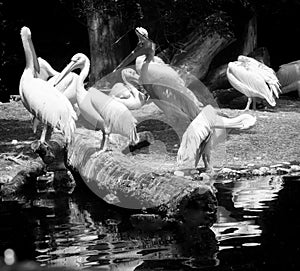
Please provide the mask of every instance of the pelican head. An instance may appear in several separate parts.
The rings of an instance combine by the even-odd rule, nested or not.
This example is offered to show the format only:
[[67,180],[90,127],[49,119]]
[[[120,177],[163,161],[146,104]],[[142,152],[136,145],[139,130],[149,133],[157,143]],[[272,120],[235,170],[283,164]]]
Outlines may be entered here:
[[72,57],[70,62],[63,70],[57,78],[54,83],[54,86],[56,86],[67,74],[76,69],[84,67],[84,65],[86,65],[87,60],[87,56],[82,53],[77,53]]
[[140,33],[138,34],[141,35],[146,38],[148,38],[148,32],[145,28],[141,27],[137,27],[135,30],[136,33]]
[[135,59],[139,56],[144,55],[146,55],[146,62],[147,60],[151,61],[154,57],[155,51],[155,43],[151,40],[148,38],[148,34],[146,30],[140,27],[136,28],[135,33],[137,34],[139,41],[135,49],[113,70],[115,71],[119,69],[120,68],[124,67],[129,64]]
[[29,28],[25,26],[21,28],[21,38],[25,40],[28,40],[26,39],[31,38],[31,32]]

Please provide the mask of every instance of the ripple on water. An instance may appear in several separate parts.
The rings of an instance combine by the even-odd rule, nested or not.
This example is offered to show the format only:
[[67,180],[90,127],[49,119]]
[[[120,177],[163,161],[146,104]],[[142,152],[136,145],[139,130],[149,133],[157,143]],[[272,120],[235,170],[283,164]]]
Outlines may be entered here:
[[[30,247],[34,249],[34,259],[42,265],[63,266],[81,268],[95,267],[99,270],[133,270],[138,267],[148,270],[164,270],[177,269],[187,270],[222,265],[240,263],[235,256],[243,254],[245,259],[249,250],[257,256],[262,255],[260,250],[263,240],[262,236],[267,235],[266,228],[270,216],[280,200],[279,194],[284,186],[281,178],[266,176],[253,179],[219,180],[215,184],[219,204],[218,209],[218,220],[211,229],[198,229],[194,232],[183,231],[179,234],[161,231],[150,233],[138,232],[127,226],[125,215],[111,210],[105,205],[101,205],[98,199],[92,200],[92,196],[86,197],[82,194],[59,198],[52,197],[43,199],[40,195],[33,206],[25,202],[26,208],[12,205],[11,214],[6,211],[10,204],[1,203],[5,208],[5,225],[0,227],[3,231],[0,237],[0,244],[10,244],[11,236],[8,236],[7,227],[13,227],[20,230],[19,216],[15,221],[21,210],[24,214],[27,232],[22,233],[16,240],[21,240],[25,236],[32,236],[25,242],[32,242]],[[292,189],[285,192],[292,194],[296,189],[297,182],[290,182]],[[288,209],[284,209],[281,215],[289,215]],[[288,193],[287,199],[293,199]]]

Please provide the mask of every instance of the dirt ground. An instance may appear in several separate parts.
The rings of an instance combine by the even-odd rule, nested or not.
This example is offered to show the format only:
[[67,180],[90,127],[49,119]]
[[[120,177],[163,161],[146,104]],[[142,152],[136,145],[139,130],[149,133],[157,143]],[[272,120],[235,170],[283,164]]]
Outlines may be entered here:
[[[274,109],[257,111],[249,111],[248,113],[257,117],[257,122],[254,127],[246,131],[233,131],[227,135],[225,143],[217,150],[213,156],[213,165],[221,167],[239,167],[251,164],[259,166],[276,164],[284,162],[299,161],[300,151],[300,99],[283,97],[277,101],[277,105]],[[30,144],[40,136],[40,130],[36,135],[32,133],[31,117],[20,101],[0,104],[0,182],[5,182],[10,180],[20,170],[30,166],[35,160],[41,159],[31,151]],[[239,110],[221,109],[231,116],[235,116],[243,112]]]
[[30,145],[37,138],[32,131],[31,120],[31,115],[24,107],[21,102],[12,102],[0,104],[0,182],[7,182],[21,170],[32,165],[31,164],[37,159],[41,159],[36,154],[32,152]]

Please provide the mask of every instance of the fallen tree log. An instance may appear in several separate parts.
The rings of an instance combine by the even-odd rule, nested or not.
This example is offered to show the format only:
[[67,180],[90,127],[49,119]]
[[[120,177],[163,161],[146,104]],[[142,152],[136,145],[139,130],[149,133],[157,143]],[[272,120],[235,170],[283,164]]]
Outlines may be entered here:
[[45,173],[46,172],[45,165],[40,161],[33,161],[23,170],[19,171],[8,183],[0,184],[0,197],[2,198],[6,198],[12,196],[18,195],[25,187],[30,187],[35,186],[36,182],[35,182],[37,177]]
[[[210,226],[216,221],[216,212],[217,202],[212,186],[208,183],[193,180],[193,174],[198,174],[198,171],[192,170],[187,170],[186,172],[176,171],[175,155],[174,157],[152,153],[148,151],[144,152],[128,152],[127,139],[119,135],[113,135],[111,146],[113,151],[105,152],[99,152],[100,142],[102,133],[84,128],[77,128],[71,144],[67,146],[65,155],[67,167],[79,173],[82,179],[86,184],[98,197],[111,204],[124,208],[143,210],[157,214],[165,220],[174,219],[180,221],[184,221],[192,225],[205,225]],[[54,146],[62,146],[63,136],[58,133],[53,133],[50,140],[58,143],[48,147],[53,149],[52,154],[58,153]],[[143,142],[145,138],[151,146],[151,136],[146,135],[150,132],[144,131],[139,134],[144,135]],[[145,117],[140,114],[142,119]]]

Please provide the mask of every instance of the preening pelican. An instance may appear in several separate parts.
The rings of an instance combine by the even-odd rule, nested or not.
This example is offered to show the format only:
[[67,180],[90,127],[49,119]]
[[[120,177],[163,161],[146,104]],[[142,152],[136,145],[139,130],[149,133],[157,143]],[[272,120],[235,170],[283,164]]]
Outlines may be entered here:
[[[79,110],[78,109],[76,97],[76,84],[78,76],[77,74],[72,72],[73,73],[68,74],[60,83],[56,85],[56,89],[57,89],[67,97],[73,106],[74,110],[78,114]],[[47,81],[53,86],[56,79],[59,75],[59,72],[54,69],[47,61],[40,57],[37,58],[39,64],[40,70],[37,74],[37,77],[46,81]],[[39,120],[38,119],[34,117],[32,121],[33,125],[33,132],[36,133],[37,128],[39,124]]]
[[134,85],[129,82],[132,82],[138,85],[139,76],[135,70],[130,68],[124,68],[121,72],[121,76],[123,80],[124,83],[119,82],[114,85],[108,95],[113,97],[120,102],[127,106],[128,109],[138,109],[143,105],[144,105],[147,99],[145,94],[144,94],[137,89]]
[[76,127],[75,121],[77,120],[77,116],[71,104],[67,98],[54,87],[45,81],[37,77],[37,75],[40,71],[39,65],[31,38],[31,34],[30,29],[26,27],[22,27],[21,32],[21,37],[25,54],[26,62],[25,68],[20,80],[19,91],[22,102],[25,107],[33,116],[41,121],[44,125],[44,126],[40,140],[44,144],[48,125],[61,130],[65,136],[67,142],[70,142],[73,133]]
[[84,81],[88,75],[90,67],[90,61],[84,54],[78,53],[73,56],[70,63],[65,68],[57,79],[55,84],[59,83],[69,72],[78,68],[81,69],[77,82],[76,95],[77,93],[77,102],[81,113],[85,119],[94,125],[95,129],[101,130],[103,134],[103,139],[101,143],[101,151],[106,151],[108,148],[110,133],[117,133],[129,138],[130,143],[135,143],[138,141],[138,137],[136,129],[136,120],[126,106],[95,88],[91,87],[86,91],[84,87]]
[[[68,98],[72,105],[75,105],[77,101],[76,98],[76,85],[78,77],[77,73],[71,72],[62,80],[55,87]],[[59,72],[54,69],[47,61],[40,57],[39,56],[38,60],[40,68],[40,72],[38,73],[38,77],[44,80],[48,80],[49,83],[53,85],[59,75]]]
[[59,73],[47,62],[47,61],[40,57],[37,58],[40,68],[40,70],[38,74],[37,73],[37,77],[46,81],[50,78],[54,76]]
[[297,60],[280,66],[279,69],[276,74],[282,87],[281,89],[283,94],[284,93],[289,93],[289,92],[297,90],[298,91],[298,95],[300,98],[300,60]]
[[253,126],[256,122],[256,118],[248,114],[242,114],[238,117],[230,118],[220,116],[217,112],[211,105],[206,105],[203,109],[199,115],[194,119],[187,129],[182,138],[181,144],[177,154],[177,162],[179,166],[186,162],[193,162],[196,168],[200,159],[201,155],[206,169],[211,169],[210,161],[211,153],[212,148],[218,143],[218,137],[221,135],[222,131],[221,129],[233,128],[238,129],[247,129]]
[[155,45],[147,36],[143,35],[143,28],[136,28],[136,33],[139,39],[139,42],[135,50],[118,65],[117,69],[125,66],[138,56],[142,55],[146,55],[146,59],[142,66],[140,78],[141,83],[153,101],[168,117],[172,117],[181,115],[181,117],[191,121],[199,114],[203,106],[203,105],[196,97],[191,90],[187,88],[182,84],[182,80],[176,71],[167,65],[163,65],[153,62],[153,59],[155,51]]
[[[275,106],[276,104],[274,96],[278,99],[280,90],[280,84],[278,79],[274,71],[270,68],[264,64],[258,61],[253,58],[244,56],[239,56],[237,61],[231,62],[228,65],[227,72],[227,76],[230,83],[233,87],[244,94],[248,97],[248,101],[245,110],[249,110],[250,105],[252,102],[252,98],[259,97],[267,100],[267,101],[271,106]],[[252,108],[256,109],[255,99]]]

